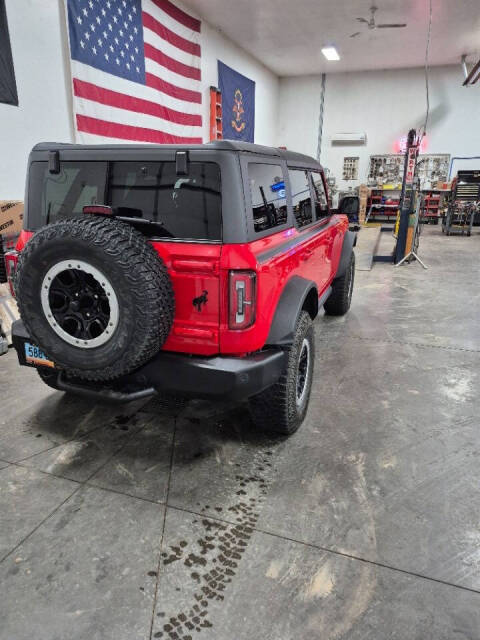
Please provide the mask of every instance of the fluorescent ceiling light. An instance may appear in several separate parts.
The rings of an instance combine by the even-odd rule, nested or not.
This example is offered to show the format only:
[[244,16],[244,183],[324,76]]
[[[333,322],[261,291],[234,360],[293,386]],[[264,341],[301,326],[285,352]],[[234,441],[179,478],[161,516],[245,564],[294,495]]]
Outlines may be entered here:
[[329,61],[336,61],[340,60],[340,57],[335,47],[331,46],[329,47],[325,47],[321,50],[325,58]]

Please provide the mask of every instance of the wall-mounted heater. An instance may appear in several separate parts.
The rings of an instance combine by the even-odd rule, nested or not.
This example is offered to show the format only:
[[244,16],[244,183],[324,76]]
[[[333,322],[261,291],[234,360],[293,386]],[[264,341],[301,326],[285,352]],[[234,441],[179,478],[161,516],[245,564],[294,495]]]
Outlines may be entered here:
[[342,146],[363,145],[367,143],[367,137],[366,133],[350,132],[342,132],[340,133],[336,133],[331,136],[331,141],[332,145],[344,145]]

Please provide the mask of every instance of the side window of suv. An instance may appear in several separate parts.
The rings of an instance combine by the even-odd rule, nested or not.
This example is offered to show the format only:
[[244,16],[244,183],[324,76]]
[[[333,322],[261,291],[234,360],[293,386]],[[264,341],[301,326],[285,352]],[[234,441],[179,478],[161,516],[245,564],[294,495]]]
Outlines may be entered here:
[[305,170],[294,170],[290,169],[289,174],[292,196],[292,201],[293,211],[297,227],[301,228],[313,222],[311,195],[308,172]]
[[314,199],[315,211],[315,215],[317,220],[321,219],[329,215],[329,209],[324,184],[322,179],[322,175],[318,172],[313,172],[312,170],[311,175],[313,186]]
[[282,167],[278,165],[258,163],[248,163],[248,173],[251,195],[252,211],[255,231],[260,232],[280,226],[287,222],[287,210],[285,188]]

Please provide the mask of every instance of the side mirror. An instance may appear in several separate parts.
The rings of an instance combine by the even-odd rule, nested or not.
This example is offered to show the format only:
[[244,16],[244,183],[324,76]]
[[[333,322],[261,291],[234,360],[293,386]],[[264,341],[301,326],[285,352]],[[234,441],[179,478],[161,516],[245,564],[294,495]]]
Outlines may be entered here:
[[358,217],[359,211],[359,200],[358,196],[344,196],[340,201],[338,209],[338,213],[346,215],[350,218]]

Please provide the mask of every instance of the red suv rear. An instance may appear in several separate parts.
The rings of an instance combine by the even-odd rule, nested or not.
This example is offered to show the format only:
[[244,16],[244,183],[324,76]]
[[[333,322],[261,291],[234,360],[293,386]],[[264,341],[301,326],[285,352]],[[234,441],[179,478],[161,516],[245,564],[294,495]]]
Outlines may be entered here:
[[313,322],[321,306],[334,315],[344,314],[350,306],[354,275],[354,235],[348,231],[348,218],[330,214],[324,172],[316,160],[296,153],[254,145],[224,141],[195,146],[83,146],[42,143],[33,149],[29,162],[25,227],[17,245],[18,269],[15,254],[9,256],[7,271],[14,280],[22,320],[13,325],[13,339],[21,365],[35,366],[46,383],[60,390],[127,401],[162,390],[196,396],[228,396],[234,399],[248,399],[256,423],[269,430],[290,433],[300,425],[306,413],[313,374],[314,355]]

